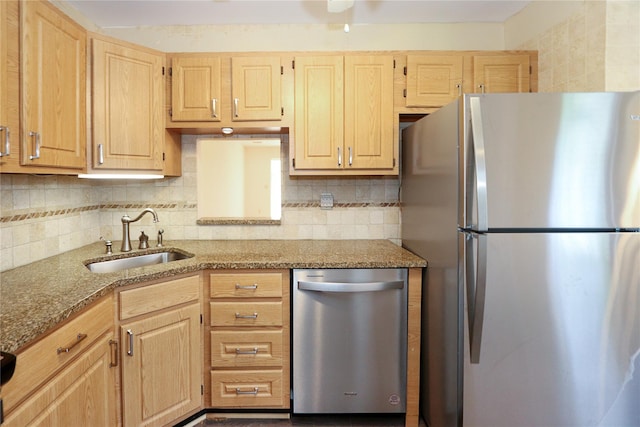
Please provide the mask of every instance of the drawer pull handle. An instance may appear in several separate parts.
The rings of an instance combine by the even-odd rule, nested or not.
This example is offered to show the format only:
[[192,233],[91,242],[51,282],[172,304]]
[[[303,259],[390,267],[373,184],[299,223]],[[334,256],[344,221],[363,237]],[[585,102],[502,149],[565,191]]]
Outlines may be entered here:
[[238,355],[256,355],[258,352],[258,348],[256,347],[252,348],[254,349],[248,350],[241,350],[240,348],[236,348],[235,352],[237,356]]
[[249,285],[244,285],[236,284],[235,287],[236,289],[251,290],[255,290],[259,287],[258,286],[257,284]]
[[259,314],[254,312],[254,313],[250,315],[243,315],[241,314],[236,312],[235,314],[235,318],[238,319],[257,319],[258,315]]
[[254,387],[253,390],[249,391],[244,391],[239,388],[237,388],[235,389],[236,393],[236,395],[257,395],[259,391],[259,389],[258,387]]
[[64,348],[60,346],[57,350],[57,354],[64,353],[68,353],[77,345],[83,340],[87,338],[87,334],[79,333],[78,332],[76,339],[73,343],[68,346]]

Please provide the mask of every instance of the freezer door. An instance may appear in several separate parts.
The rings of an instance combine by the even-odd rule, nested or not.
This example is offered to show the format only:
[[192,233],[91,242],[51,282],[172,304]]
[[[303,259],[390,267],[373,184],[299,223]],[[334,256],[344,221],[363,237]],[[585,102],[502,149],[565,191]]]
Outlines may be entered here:
[[[466,235],[461,233],[461,243],[468,255],[466,280],[476,280],[485,273],[486,282],[466,283],[464,331],[464,370],[463,425],[472,427],[555,426],[640,426],[640,282],[640,233],[578,233]],[[475,261],[486,257],[486,271]],[[471,354],[474,339],[479,340],[476,354]],[[475,326],[475,337],[470,337],[470,324]]]
[[640,169],[640,92],[611,93],[544,93],[469,95],[465,97],[464,136],[464,165],[460,182],[466,192],[464,211],[466,215],[459,226],[481,231],[505,229],[640,229],[640,180],[638,176]]

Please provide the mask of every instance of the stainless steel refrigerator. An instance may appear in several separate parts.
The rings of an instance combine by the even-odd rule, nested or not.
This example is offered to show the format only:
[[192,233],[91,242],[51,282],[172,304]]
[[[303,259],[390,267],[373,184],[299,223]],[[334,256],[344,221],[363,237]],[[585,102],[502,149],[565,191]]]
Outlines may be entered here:
[[402,139],[401,217],[403,246],[428,260],[423,289],[421,412],[429,426],[517,427],[590,426],[640,426],[640,92],[621,93],[552,93],[467,95],[404,129]]

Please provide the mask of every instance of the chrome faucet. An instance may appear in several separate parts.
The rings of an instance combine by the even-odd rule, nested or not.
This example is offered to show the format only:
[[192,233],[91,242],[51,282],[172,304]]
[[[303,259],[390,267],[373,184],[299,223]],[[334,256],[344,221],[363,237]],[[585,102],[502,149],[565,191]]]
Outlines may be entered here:
[[122,252],[127,252],[132,250],[130,238],[129,224],[140,220],[143,215],[150,212],[153,216],[153,222],[155,223],[159,222],[157,214],[152,208],[145,208],[136,218],[132,220],[128,215],[124,215],[121,219],[122,224],[123,228],[123,235],[121,249]]

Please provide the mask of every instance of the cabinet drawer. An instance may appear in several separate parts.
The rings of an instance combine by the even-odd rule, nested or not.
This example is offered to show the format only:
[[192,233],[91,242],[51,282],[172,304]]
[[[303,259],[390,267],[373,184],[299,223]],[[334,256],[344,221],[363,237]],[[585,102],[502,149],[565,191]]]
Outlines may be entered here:
[[211,326],[283,326],[283,315],[282,302],[278,301],[272,302],[237,302],[233,301],[225,302],[214,301],[210,302]]
[[121,320],[127,319],[144,314],[192,301],[198,301],[200,294],[200,283],[199,276],[193,276],[146,286],[134,289],[123,291],[119,293],[119,306],[120,310],[119,315]]
[[282,273],[253,273],[239,274],[236,273],[232,274],[210,274],[210,293],[212,298],[218,298],[231,297],[238,298],[261,297],[281,297],[283,280]]
[[49,333],[31,346],[22,351],[18,351],[16,369],[11,381],[2,387],[2,395],[5,411],[9,412],[22,400],[38,387],[53,374],[61,369],[78,356],[83,354],[92,343],[106,332],[113,329],[113,298],[110,294],[94,306],[82,312],[77,316],[59,328]]
[[211,406],[216,407],[282,407],[284,402],[283,393],[283,370],[243,370],[239,371],[211,371]]
[[267,366],[276,367],[281,367],[283,363],[283,330],[254,331],[242,331],[235,330],[231,331],[211,331],[211,363],[212,367],[263,367]]

